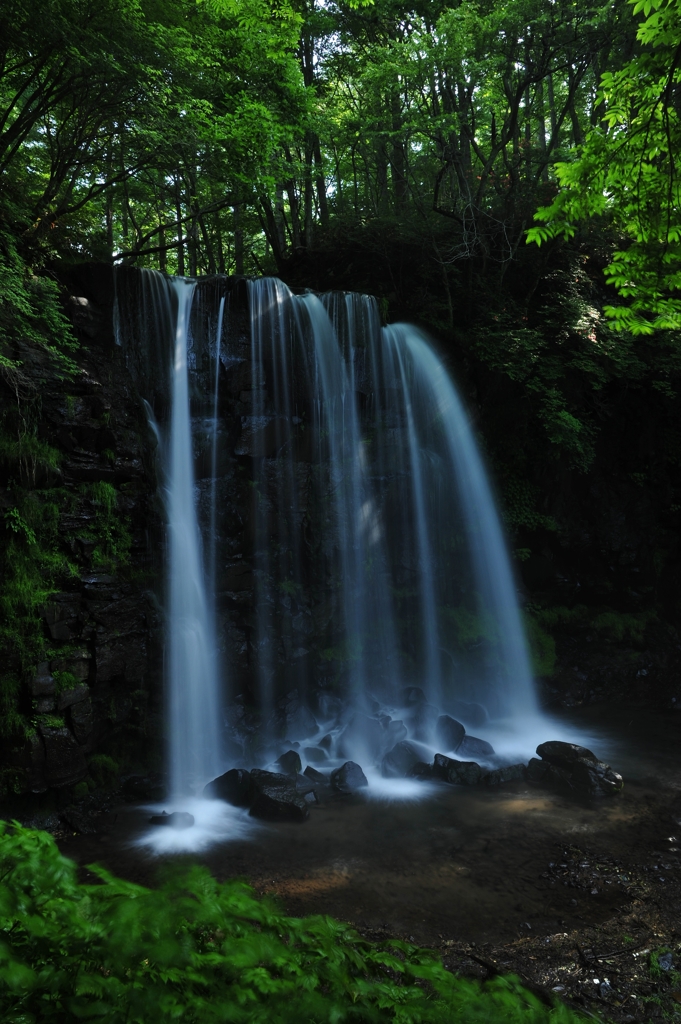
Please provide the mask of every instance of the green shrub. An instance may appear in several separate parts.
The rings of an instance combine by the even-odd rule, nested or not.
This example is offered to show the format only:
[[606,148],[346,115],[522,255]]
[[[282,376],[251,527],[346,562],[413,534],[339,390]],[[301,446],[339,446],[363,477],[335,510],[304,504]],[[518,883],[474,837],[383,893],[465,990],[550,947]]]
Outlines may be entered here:
[[384,1022],[398,1024],[495,1024],[568,1024],[579,1019],[564,1006],[547,1007],[512,978],[498,978],[484,985],[450,975],[433,953],[396,940],[377,945],[363,940],[348,926],[323,916],[298,919],[285,916],[269,900],[258,900],[242,881],[216,882],[204,867],[185,868],[155,891],[115,878],[100,867],[90,867],[100,880],[95,884],[79,884],[76,865],[62,856],[50,835],[0,823],[0,1017],[4,1023],[100,1021],[106,1024],[159,1024],[177,1020],[192,1024],[330,1024]]
[[118,763],[110,756],[102,754],[97,754],[90,759],[89,764],[89,772],[94,779],[97,785],[106,787],[115,783],[118,779],[119,767]]

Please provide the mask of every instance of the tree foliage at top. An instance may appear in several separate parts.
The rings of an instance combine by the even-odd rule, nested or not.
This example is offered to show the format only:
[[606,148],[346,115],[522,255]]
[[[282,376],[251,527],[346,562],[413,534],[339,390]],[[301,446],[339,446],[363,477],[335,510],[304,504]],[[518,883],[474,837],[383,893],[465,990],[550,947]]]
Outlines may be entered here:
[[643,49],[620,69],[603,71],[598,96],[600,115],[575,160],[557,163],[556,172],[561,188],[551,205],[541,208],[535,217],[542,223],[529,230],[529,240],[540,243],[556,236],[573,237],[583,223],[594,217],[612,224],[620,243],[605,271],[607,280],[628,303],[604,308],[618,329],[640,334],[681,327],[681,179],[678,163],[681,158],[681,3],[677,0],[633,0],[635,13],[645,15],[636,35]]

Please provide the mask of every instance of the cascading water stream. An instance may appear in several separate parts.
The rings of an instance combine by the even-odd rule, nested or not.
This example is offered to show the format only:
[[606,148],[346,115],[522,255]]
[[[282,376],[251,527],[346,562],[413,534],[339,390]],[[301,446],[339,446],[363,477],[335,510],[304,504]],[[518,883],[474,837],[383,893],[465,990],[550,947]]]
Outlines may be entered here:
[[171,285],[177,297],[177,314],[172,368],[170,436],[168,458],[167,488],[169,571],[169,767],[171,796],[176,799],[203,785],[217,774],[220,768],[219,705],[215,649],[205,585],[201,541],[196,514],[187,357],[189,319],[195,283],[175,278]]

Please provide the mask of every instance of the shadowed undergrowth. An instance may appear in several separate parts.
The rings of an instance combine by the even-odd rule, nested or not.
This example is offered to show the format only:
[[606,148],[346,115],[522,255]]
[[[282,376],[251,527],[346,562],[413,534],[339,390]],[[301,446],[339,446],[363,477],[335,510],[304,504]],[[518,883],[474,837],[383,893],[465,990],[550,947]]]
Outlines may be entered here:
[[299,919],[285,916],[271,901],[256,899],[251,889],[241,881],[217,882],[205,868],[195,865],[171,870],[155,891],[117,878],[97,866],[90,869],[99,879],[93,884],[79,883],[77,865],[61,855],[51,835],[0,822],[0,1018],[7,1024],[96,1020],[114,1024],[172,1021],[287,1024],[291,1022],[398,1022],[402,1024],[468,1022],[527,1022],[531,1024],[572,1024],[580,1019],[562,1004],[548,1005],[522,987],[515,977],[497,978],[483,985],[451,975],[432,952],[395,940],[373,945],[346,925],[323,915]]

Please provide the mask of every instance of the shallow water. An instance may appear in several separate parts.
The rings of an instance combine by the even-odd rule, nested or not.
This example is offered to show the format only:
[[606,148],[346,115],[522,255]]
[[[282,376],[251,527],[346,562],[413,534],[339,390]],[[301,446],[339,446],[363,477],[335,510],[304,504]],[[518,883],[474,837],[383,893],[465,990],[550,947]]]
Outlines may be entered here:
[[[565,848],[578,848],[587,857],[643,856],[658,835],[667,835],[681,816],[681,759],[679,755],[681,715],[597,707],[572,711],[560,717],[567,731],[591,738],[593,750],[625,775],[625,790],[619,797],[584,806],[522,783],[490,790],[432,785],[372,778],[364,794],[334,800],[313,809],[306,824],[254,822],[247,814],[216,801],[197,802],[196,848],[185,853],[208,866],[220,878],[239,876],[249,879],[259,891],[276,894],[293,914],[329,913],[372,932],[406,936],[427,944],[449,938],[506,941],[530,926],[534,935],[606,920],[623,897],[616,885],[602,887],[593,895],[556,885],[546,877],[548,864],[561,860]],[[155,854],[148,845],[150,808],[123,806],[106,836],[72,836],[61,841],[62,850],[82,863],[98,860],[119,874],[152,885],[159,864],[192,830],[169,837],[170,829],[156,827]]]

